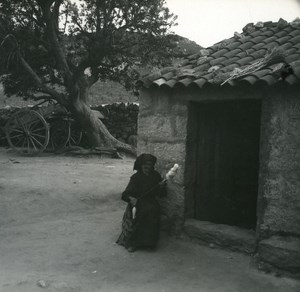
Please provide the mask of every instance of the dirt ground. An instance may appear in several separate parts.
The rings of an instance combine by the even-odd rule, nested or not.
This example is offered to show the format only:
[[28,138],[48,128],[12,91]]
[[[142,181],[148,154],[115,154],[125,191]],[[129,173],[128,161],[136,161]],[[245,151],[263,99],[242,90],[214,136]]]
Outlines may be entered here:
[[120,231],[120,223],[126,203],[120,201],[120,194],[125,187],[132,172],[133,159],[127,157],[122,160],[95,156],[85,157],[44,154],[38,157],[21,157],[0,147],[0,292],[21,292],[54,291],[66,292],[129,291],[196,291],[215,292],[282,291],[287,292],[300,291],[300,283],[295,280],[263,273],[255,268],[251,262],[251,258],[242,254],[201,246],[184,238],[175,238],[162,233],[158,249],[154,251],[140,251],[130,254],[123,248],[114,243]]

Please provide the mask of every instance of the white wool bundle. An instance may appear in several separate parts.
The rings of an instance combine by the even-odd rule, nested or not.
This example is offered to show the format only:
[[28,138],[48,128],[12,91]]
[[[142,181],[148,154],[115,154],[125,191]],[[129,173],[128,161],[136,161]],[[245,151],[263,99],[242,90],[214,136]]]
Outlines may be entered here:
[[179,165],[178,164],[174,164],[174,166],[167,172],[166,177],[167,180],[174,177],[176,173],[179,168]]
[[135,205],[132,209],[132,218],[135,219],[136,213],[136,209]]

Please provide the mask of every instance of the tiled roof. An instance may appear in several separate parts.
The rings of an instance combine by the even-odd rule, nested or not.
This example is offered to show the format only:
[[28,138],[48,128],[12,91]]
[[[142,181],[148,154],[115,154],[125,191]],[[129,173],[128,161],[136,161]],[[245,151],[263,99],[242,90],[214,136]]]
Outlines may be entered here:
[[188,56],[178,67],[169,67],[141,79],[137,82],[147,88],[151,86],[166,87],[172,88],[180,85],[187,87],[195,86],[201,88],[209,84],[222,85],[228,84],[233,86],[241,82],[251,84],[262,83],[268,85],[272,85],[278,82],[285,82],[292,84],[300,82],[300,18],[290,23],[280,19],[277,23],[269,22],[246,25],[243,29],[243,34],[235,33],[233,37],[222,41],[212,46],[205,49],[201,49],[198,53]]

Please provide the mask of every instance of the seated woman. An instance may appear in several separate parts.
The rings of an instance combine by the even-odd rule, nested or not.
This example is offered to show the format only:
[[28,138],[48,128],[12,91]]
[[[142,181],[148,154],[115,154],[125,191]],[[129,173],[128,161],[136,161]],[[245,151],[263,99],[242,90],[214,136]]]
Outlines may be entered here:
[[117,241],[117,243],[124,246],[129,252],[133,252],[138,248],[155,248],[159,238],[160,207],[155,197],[160,197],[166,195],[166,182],[154,168],[157,158],[150,154],[141,154],[135,161],[133,169],[137,171],[130,179],[129,183],[122,195],[122,200],[128,203],[127,207],[124,214],[122,222],[122,231]]

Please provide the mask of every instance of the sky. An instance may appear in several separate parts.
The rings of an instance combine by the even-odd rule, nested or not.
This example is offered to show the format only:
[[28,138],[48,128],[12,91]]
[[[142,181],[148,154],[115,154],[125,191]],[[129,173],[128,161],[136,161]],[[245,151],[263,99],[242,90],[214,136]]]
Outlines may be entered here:
[[204,47],[210,46],[224,39],[232,37],[236,31],[241,33],[244,26],[249,23],[253,22],[254,24],[260,21],[270,21],[277,22],[281,17],[289,22],[293,21],[296,17],[300,17],[300,0],[166,0],[167,6],[173,14],[179,15],[177,21],[178,25],[172,29],[178,35],[188,38],[193,41]]

